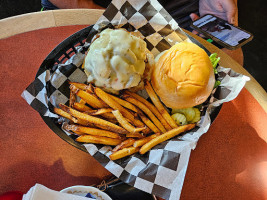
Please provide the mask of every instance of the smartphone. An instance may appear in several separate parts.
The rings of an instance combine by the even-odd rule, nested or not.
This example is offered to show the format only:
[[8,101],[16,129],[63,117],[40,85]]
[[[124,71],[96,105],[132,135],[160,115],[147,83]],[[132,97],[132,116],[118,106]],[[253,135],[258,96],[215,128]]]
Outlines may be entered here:
[[201,33],[208,38],[212,39],[214,41],[218,44],[224,47],[232,50],[240,47],[252,40],[253,36],[252,34],[247,31],[244,30],[239,27],[233,25],[222,19],[210,14],[207,14],[200,18],[195,21],[192,22],[191,27]]

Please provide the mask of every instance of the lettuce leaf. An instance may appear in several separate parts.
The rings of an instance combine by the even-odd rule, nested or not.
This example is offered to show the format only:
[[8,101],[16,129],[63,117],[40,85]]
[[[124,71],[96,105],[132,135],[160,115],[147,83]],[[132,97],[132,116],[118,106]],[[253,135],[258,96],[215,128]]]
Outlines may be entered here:
[[218,57],[217,53],[214,53],[209,56],[209,57],[213,67],[215,75],[216,74],[218,74],[217,69],[216,70],[219,61],[220,59],[220,57]]
[[[213,67],[215,75],[216,74],[218,74],[217,68],[219,60],[220,60],[220,57],[218,57],[217,53],[214,53],[209,56],[209,57]],[[215,83],[214,88],[218,87],[221,83],[220,81],[216,80]]]

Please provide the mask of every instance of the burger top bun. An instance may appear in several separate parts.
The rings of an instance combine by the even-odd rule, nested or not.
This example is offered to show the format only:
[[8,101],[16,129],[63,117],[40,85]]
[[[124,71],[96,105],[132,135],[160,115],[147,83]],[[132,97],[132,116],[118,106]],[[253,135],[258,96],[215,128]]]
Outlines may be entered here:
[[208,98],[212,91],[215,83],[214,71],[210,60],[208,56],[204,50],[195,44],[186,42],[182,42],[173,46],[168,50],[160,57],[153,70],[151,79],[152,85],[156,93],[157,93],[161,100],[167,107],[175,109],[192,107],[198,105],[202,103]]

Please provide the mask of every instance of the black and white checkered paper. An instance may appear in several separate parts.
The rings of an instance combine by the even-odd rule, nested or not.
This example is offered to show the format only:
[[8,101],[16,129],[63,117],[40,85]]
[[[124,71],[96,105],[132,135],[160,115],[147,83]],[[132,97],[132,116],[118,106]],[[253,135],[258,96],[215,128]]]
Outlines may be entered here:
[[[85,144],[86,150],[108,170],[123,181],[139,189],[167,200],[178,200],[180,196],[189,160],[191,150],[195,148],[197,142],[201,135],[207,132],[211,123],[210,114],[215,108],[225,102],[233,100],[239,93],[249,79],[248,77],[236,73],[230,69],[219,66],[218,68],[221,84],[211,97],[205,106],[205,112],[202,112],[201,120],[196,128],[189,132],[183,135],[162,143],[156,146],[149,152],[144,155],[136,154],[132,156],[115,161],[110,161],[109,158],[111,147],[107,146],[90,144]],[[114,0],[109,6],[94,26],[88,37],[88,42],[98,32],[107,27],[119,28],[120,27],[125,28],[130,31],[139,31],[143,36],[148,48],[155,56],[161,52],[169,48],[176,43],[186,40],[190,41],[178,25],[160,4],[155,0]],[[80,82],[82,83],[86,82],[86,75],[80,67],[85,56],[85,52],[91,43],[86,43],[84,46],[76,47],[76,53],[64,64],[60,64],[53,66],[46,66],[46,69],[40,69],[36,78],[27,88],[22,94],[23,98],[36,110],[42,115],[54,118],[60,118],[54,114],[52,108],[57,107],[59,103],[68,104],[69,98],[69,86],[68,81]]]

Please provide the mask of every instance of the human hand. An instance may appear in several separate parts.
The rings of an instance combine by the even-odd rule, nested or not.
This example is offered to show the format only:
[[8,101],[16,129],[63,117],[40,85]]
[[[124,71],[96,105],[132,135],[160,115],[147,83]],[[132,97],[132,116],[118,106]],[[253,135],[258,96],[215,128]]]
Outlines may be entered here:
[[226,20],[231,24],[238,25],[238,17],[237,0],[199,0],[199,10],[200,16],[202,16],[206,14],[212,14],[218,17]]
[[[212,14],[218,17],[226,20],[231,24],[238,25],[238,17],[237,0],[199,0],[199,10],[200,16],[202,16],[206,14]],[[191,12],[190,16],[192,20],[193,21],[197,20],[200,17],[196,14]],[[198,32],[194,30],[193,32],[194,34],[198,34]],[[198,35],[203,37],[205,37],[202,35]]]

